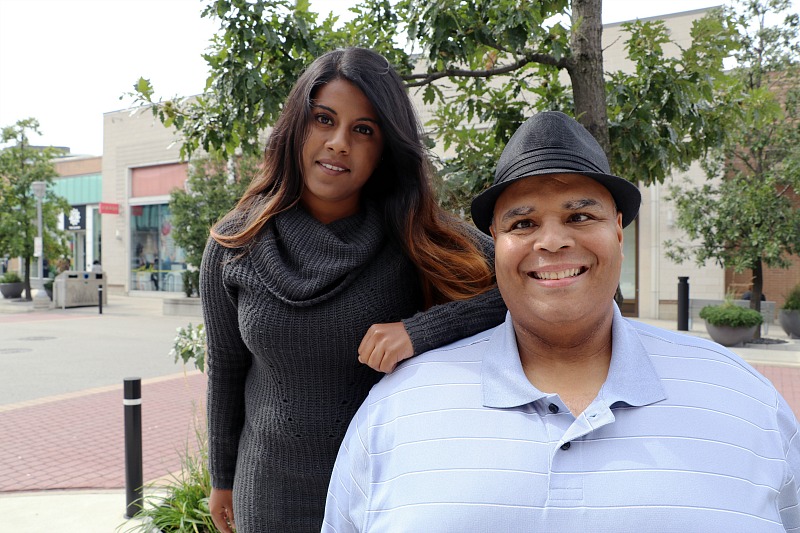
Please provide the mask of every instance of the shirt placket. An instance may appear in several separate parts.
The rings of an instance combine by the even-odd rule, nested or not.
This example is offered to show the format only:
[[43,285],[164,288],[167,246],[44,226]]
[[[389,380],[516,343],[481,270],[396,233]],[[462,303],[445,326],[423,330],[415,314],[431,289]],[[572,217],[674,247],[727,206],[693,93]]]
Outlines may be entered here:
[[548,507],[572,507],[584,505],[584,494],[583,490],[585,471],[583,457],[585,443],[583,438],[596,429],[614,421],[614,417],[610,410],[601,402],[595,401],[582,413],[576,419],[556,394],[542,399],[545,414],[544,421],[547,428],[550,456],[550,465],[548,481]]

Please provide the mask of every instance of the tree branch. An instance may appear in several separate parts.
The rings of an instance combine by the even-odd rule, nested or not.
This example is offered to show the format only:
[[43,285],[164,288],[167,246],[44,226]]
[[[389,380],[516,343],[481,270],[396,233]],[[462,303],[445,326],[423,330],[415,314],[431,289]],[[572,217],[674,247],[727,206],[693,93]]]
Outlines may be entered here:
[[449,69],[442,71],[419,74],[410,74],[401,76],[404,81],[419,80],[407,84],[408,87],[418,87],[426,85],[445,77],[459,77],[488,78],[497,75],[506,74],[515,71],[529,63],[536,63],[554,66],[560,69],[566,69],[568,63],[566,58],[557,60],[552,56],[548,54],[533,53],[529,54],[508,65],[496,68],[481,70]]

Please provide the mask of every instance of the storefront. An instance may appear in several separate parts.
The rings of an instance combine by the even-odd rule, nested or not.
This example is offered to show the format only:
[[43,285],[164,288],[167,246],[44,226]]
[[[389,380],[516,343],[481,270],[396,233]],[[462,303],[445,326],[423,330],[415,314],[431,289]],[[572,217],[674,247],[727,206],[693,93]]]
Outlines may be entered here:
[[168,201],[170,192],[176,188],[183,188],[187,173],[187,164],[176,163],[135,168],[131,169],[131,204],[129,208],[129,291],[183,292],[182,271],[187,269],[184,251],[175,244]]
[[[79,271],[90,270],[94,260],[102,261],[102,226],[98,208],[102,193],[102,181],[101,170],[102,158],[96,157],[67,156],[54,161],[54,166],[59,175],[53,184],[53,192],[70,202],[70,209],[60,217],[59,228],[65,231],[69,247],[68,260],[70,269]],[[60,258],[50,258],[55,260]]]

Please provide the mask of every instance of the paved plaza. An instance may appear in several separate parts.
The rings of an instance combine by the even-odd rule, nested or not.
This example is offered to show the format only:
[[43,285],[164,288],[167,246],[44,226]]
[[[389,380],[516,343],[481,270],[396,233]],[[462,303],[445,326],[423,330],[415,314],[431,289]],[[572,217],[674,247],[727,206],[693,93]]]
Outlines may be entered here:
[[[0,300],[0,488],[0,508],[5,530],[27,533],[60,531],[67,532],[106,533],[125,530],[135,523],[124,520],[125,496],[123,379],[131,377],[142,377],[143,470],[145,483],[157,483],[180,471],[181,457],[197,448],[196,430],[202,431],[206,382],[204,374],[175,362],[168,354],[177,328],[197,323],[199,318],[163,316],[161,299],[110,295],[101,315],[96,307],[36,311],[30,303]],[[774,383],[800,417],[800,340],[788,340],[778,325],[772,325],[767,336],[789,341],[780,345],[733,348]],[[673,322],[645,320],[646,322],[675,330]],[[691,334],[705,336],[702,326],[694,323]]]

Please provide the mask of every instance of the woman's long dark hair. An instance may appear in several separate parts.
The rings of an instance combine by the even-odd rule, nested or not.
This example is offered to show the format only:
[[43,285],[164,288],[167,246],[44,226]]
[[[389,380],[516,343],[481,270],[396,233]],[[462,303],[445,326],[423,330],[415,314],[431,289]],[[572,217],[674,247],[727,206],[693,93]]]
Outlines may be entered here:
[[[438,206],[431,184],[431,166],[420,139],[421,129],[414,109],[401,78],[381,54],[362,48],[345,48],[326,53],[311,63],[295,84],[268,139],[262,168],[236,206],[211,231],[212,238],[224,246],[234,248],[244,247],[258,235],[268,220],[298,203],[303,190],[302,147],[307,136],[313,98],[320,87],[334,80],[346,80],[360,89],[376,111],[384,138],[384,148],[380,163],[362,190],[362,197],[371,199],[381,208],[389,234],[401,245],[420,273],[427,306],[452,300],[465,299],[485,291],[493,285],[493,272],[475,242],[462,223]],[[234,219],[238,221],[236,232],[221,231],[222,224]]]

